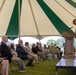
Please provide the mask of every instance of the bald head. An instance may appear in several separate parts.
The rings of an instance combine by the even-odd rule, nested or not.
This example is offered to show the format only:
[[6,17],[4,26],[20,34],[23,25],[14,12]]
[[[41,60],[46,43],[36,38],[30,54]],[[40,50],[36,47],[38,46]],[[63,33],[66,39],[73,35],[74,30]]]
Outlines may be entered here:
[[7,41],[8,43],[8,39],[7,36],[2,36],[2,42],[6,43]]

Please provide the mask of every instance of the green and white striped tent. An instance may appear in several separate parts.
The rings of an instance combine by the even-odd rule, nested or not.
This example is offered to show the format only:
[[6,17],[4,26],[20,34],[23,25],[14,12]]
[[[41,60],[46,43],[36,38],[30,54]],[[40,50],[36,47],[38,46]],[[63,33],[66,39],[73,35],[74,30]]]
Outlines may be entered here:
[[19,26],[18,7],[18,2],[19,0],[0,0],[0,36],[5,35],[7,35],[9,37],[16,37],[18,36],[19,28],[20,30],[20,36],[45,36],[58,35],[62,35],[62,32],[66,30],[70,31],[71,32],[75,32],[76,27],[73,23],[72,21],[76,18],[76,0],[20,0],[20,25]]

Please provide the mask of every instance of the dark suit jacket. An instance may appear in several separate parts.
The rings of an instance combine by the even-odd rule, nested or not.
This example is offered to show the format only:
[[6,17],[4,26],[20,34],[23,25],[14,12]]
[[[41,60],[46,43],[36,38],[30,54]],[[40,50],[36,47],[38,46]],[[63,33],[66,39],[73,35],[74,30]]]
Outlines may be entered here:
[[9,61],[10,64],[12,60],[12,56],[13,56],[10,49],[8,47],[5,43],[1,42],[1,57],[4,57],[2,58],[7,57],[4,59],[8,59]]
[[38,49],[36,47],[32,47],[32,52],[36,54],[38,53]]
[[19,58],[24,59],[28,59],[27,54],[28,56],[28,54],[22,46],[18,44],[16,50]]

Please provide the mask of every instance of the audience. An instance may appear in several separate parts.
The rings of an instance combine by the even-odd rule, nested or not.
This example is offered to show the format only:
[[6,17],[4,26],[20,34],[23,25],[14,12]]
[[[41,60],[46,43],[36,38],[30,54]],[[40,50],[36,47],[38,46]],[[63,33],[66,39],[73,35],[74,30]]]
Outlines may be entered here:
[[[19,68],[19,72],[27,72],[27,70],[25,68],[23,60],[26,60],[24,61],[28,60],[28,64],[27,62],[26,66],[32,66],[35,64],[33,63],[38,63],[38,59],[39,57],[42,62],[44,59],[48,59],[48,56],[51,52],[52,57],[54,57],[54,53],[55,55],[56,53],[59,59],[60,56],[61,58],[60,49],[59,47],[55,47],[57,46],[52,44],[54,43],[50,44],[52,45],[47,48],[45,44],[44,43],[44,47],[42,47],[41,43],[37,42],[36,44],[34,43],[32,44],[32,48],[29,47],[29,42],[25,42],[25,48],[23,45],[23,41],[20,39],[18,42],[17,46],[14,48],[14,44],[9,44],[8,42],[8,38],[6,36],[2,36],[2,40],[0,48],[1,58],[0,57],[1,62],[0,60],[1,68],[1,75],[9,75],[8,70],[9,72],[9,63],[11,63],[13,61],[17,62]],[[58,55],[57,53],[59,53]]]
[[8,71],[9,73],[9,63],[13,62],[11,61],[17,62],[19,68],[19,72],[27,72],[27,70],[25,68],[23,60],[26,60],[24,61],[28,60],[28,64],[27,62],[26,66],[33,66],[34,63],[38,63],[38,59],[39,57],[41,61],[47,58],[48,60],[49,51],[51,53],[54,58],[54,54],[57,54],[58,58],[61,57],[61,52],[59,51],[61,51],[59,47],[58,47],[52,43],[50,47],[49,45],[48,49],[44,43],[44,47],[43,48],[40,42],[35,43],[37,44],[33,43],[32,46],[32,48],[29,47],[29,42],[25,42],[25,48],[23,45],[23,41],[20,39],[18,42],[18,43],[14,49],[14,44],[9,44],[8,42],[8,38],[6,36],[2,36],[2,40],[0,48],[0,52],[2,54],[0,56],[1,56],[0,60],[1,68],[1,75],[9,75]]

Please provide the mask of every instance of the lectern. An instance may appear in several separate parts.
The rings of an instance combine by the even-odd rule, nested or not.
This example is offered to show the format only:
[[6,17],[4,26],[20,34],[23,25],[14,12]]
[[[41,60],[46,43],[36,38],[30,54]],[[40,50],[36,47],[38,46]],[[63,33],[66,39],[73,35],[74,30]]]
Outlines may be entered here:
[[74,40],[75,34],[65,31],[64,31],[62,36],[65,38],[65,54],[64,58],[70,59],[74,58]]

